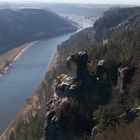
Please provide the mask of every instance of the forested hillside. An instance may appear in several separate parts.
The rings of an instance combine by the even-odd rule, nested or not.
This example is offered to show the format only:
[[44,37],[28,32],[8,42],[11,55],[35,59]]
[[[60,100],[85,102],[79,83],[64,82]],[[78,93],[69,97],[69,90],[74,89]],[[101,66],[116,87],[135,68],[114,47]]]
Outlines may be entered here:
[[16,10],[4,9],[0,9],[0,53],[4,52],[5,51],[14,47],[16,47],[26,42],[37,40],[41,39],[48,38],[62,34],[74,31],[77,28],[69,21],[68,21],[57,15],[48,11],[43,10],[39,9],[26,9]]
[[[67,60],[66,65],[67,72],[63,71],[64,74],[57,76],[53,83],[52,88],[54,93],[53,97],[47,106],[46,128],[45,129],[46,139],[51,140],[53,139],[58,140],[66,140],[64,139],[73,140],[121,140],[139,140],[140,110],[140,79],[139,75],[140,69],[139,65],[140,63],[140,44],[139,40],[140,32],[140,9],[135,7],[134,8],[112,9],[106,12],[95,24],[94,30],[95,32],[95,41],[91,47],[85,52],[78,52],[70,55],[65,61]],[[104,42],[104,37],[100,35],[108,33],[108,38],[106,35],[106,42]],[[65,47],[63,54],[69,54]],[[101,40],[96,40],[96,36]],[[60,60],[64,62],[64,59]]]

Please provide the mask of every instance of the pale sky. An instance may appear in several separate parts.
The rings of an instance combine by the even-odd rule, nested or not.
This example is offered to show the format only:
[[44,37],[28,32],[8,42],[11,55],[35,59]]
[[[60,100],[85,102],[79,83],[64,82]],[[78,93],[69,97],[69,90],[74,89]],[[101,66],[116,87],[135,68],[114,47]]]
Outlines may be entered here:
[[29,1],[36,2],[41,2],[39,1],[44,2],[61,3],[86,3],[101,4],[125,4],[136,5],[140,5],[140,0],[0,0],[0,2],[8,2],[6,1],[13,2],[23,2],[21,1],[27,2],[31,2]]

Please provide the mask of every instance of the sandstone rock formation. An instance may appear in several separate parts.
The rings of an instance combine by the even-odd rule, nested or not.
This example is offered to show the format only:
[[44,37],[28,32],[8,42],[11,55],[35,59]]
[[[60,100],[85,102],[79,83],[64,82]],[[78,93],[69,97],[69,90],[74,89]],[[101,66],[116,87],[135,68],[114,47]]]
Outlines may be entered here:
[[[128,123],[134,120],[137,116],[137,109],[130,109],[119,112],[115,112],[119,114],[117,115],[113,114],[113,112],[110,112],[106,106],[109,102],[112,94],[113,87],[117,87],[119,93],[125,93],[125,85],[129,83],[134,73],[135,69],[130,67],[122,66],[117,65],[119,64],[113,63],[107,63],[103,60],[99,60],[96,64],[96,69],[94,73],[88,70],[89,64],[89,60],[87,52],[79,52],[75,53],[67,58],[67,67],[70,74],[66,75],[67,74],[62,74],[57,76],[53,83],[52,88],[54,94],[47,106],[46,120],[45,131],[46,140],[74,140],[75,137],[79,136],[84,133],[86,135],[94,135],[98,129],[97,120],[102,116],[104,116],[105,122],[99,122],[103,125],[106,123],[106,125],[113,125],[118,124],[122,121]],[[123,105],[123,99],[125,94],[119,94],[115,96],[118,96],[121,100]],[[97,109],[97,115],[93,120],[93,112],[96,112]],[[106,118],[104,115],[110,115]],[[104,126],[100,127],[101,131]],[[106,113],[102,114],[100,117],[100,113]],[[100,106],[104,106],[101,109]],[[117,98],[115,99],[120,101]]]
[[[46,122],[45,130],[46,138],[48,140],[57,140],[72,139],[71,136],[76,135],[78,135],[85,131],[85,133],[89,133],[90,134],[94,125],[94,123],[92,120],[92,112],[98,105],[99,104],[103,104],[108,100],[109,96],[106,84],[106,82],[102,80],[97,78],[96,74],[92,73],[89,73],[87,63],[88,65],[88,56],[86,52],[81,52],[71,55],[67,60],[67,65],[68,69],[73,71],[73,76],[70,76],[63,74],[57,77],[54,82],[52,86],[53,92],[54,90],[54,95],[52,99],[49,103],[47,107]],[[103,91],[105,92],[100,92]]]

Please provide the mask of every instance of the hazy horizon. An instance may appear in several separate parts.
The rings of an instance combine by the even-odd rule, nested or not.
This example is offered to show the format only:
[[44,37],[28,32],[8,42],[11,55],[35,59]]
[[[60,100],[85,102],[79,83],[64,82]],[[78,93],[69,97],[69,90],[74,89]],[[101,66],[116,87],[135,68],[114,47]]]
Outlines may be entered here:
[[65,0],[35,0],[37,1],[29,0],[0,0],[0,2],[4,2],[17,3],[31,3],[29,2],[35,3],[39,2],[52,3],[61,3],[72,4],[76,3],[79,4],[77,3],[82,4],[113,4],[128,5],[140,5],[140,0],[132,0],[134,1],[130,0],[122,0],[124,1],[120,0],[100,0],[96,1],[90,0],[82,0],[74,2],[76,1],[74,0],[69,1]]

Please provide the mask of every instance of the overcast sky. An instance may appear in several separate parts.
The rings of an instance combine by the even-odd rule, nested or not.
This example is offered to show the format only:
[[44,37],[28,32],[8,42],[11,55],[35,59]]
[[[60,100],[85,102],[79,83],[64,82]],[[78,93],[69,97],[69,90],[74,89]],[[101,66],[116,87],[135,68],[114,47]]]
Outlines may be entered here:
[[140,5],[140,0],[0,0],[0,1],[5,2],[9,1],[10,2],[19,2],[23,1],[27,2],[31,1],[34,2],[40,2],[40,1],[44,2],[48,2],[63,3],[86,3],[101,4],[125,4],[136,5]]

